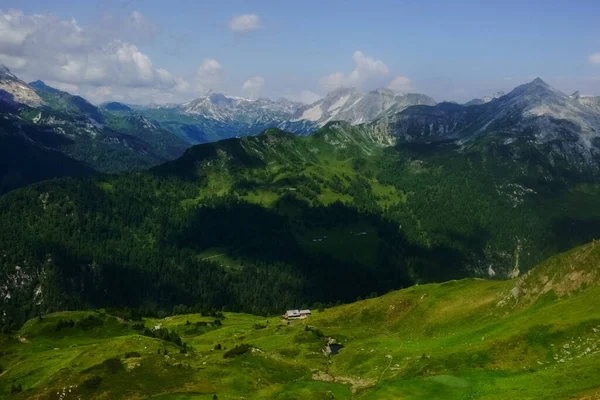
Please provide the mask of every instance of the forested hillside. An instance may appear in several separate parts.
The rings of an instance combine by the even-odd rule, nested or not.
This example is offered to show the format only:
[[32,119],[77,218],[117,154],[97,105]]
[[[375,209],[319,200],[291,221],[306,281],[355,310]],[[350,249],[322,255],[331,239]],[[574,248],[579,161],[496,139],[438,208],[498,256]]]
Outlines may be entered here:
[[128,307],[149,316],[170,313],[176,307],[195,310],[212,307],[263,314],[302,304],[345,302],[414,284],[471,276],[504,277],[524,271],[546,257],[596,237],[600,232],[600,199],[596,176],[551,165],[537,147],[486,137],[462,148],[449,141],[426,145],[397,142],[380,125],[354,126],[333,122],[309,137],[300,137],[273,129],[259,136],[194,146],[181,158],[145,172],[45,182],[0,197],[0,245],[2,282],[0,297],[5,328],[17,327],[27,318],[47,311],[96,307]]

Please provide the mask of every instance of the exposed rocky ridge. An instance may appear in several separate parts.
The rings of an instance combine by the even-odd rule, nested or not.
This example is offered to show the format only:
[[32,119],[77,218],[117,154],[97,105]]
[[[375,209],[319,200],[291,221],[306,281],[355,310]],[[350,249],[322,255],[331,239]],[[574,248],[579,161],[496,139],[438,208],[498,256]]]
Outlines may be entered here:
[[0,92],[4,92],[4,96],[0,94],[0,97],[5,101],[15,101],[13,102],[24,104],[31,107],[37,107],[42,106],[43,102],[39,95],[28,85],[10,72],[8,68],[0,64]]
[[549,156],[553,152],[570,157],[581,159],[587,164],[596,163],[600,150],[600,123],[599,102],[597,98],[587,98],[576,96],[568,96],[553,88],[539,78],[531,82],[520,86],[509,93],[484,104],[467,106],[450,103],[441,103],[435,106],[414,106],[388,117],[385,122],[389,127],[391,135],[402,141],[413,142],[426,142],[450,140],[457,140],[463,145],[467,145],[477,138],[486,137],[502,138],[507,144],[513,141],[528,141],[535,146],[545,146],[545,151]]
[[420,104],[435,105],[435,101],[430,97],[419,94],[399,94],[387,89],[378,89],[365,94],[354,88],[342,88],[329,93],[326,97],[310,105],[300,108],[292,118],[292,122],[305,121],[311,121],[318,127],[323,126],[328,122],[336,120],[348,122],[354,124],[367,123],[387,114],[401,111],[411,106]]

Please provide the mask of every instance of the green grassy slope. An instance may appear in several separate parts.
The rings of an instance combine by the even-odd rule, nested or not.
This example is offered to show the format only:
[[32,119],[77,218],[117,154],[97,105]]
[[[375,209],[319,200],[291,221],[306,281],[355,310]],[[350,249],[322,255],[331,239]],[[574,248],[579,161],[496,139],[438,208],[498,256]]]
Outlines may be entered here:
[[[600,243],[594,242],[547,260],[517,280],[495,281],[472,279],[416,286],[379,297],[314,312],[309,318],[288,323],[275,316],[261,317],[245,314],[227,313],[221,318],[192,314],[144,320],[143,325],[177,332],[186,345],[187,353],[173,343],[142,335],[134,324],[101,312],[62,312],[31,320],[12,336],[0,339],[0,397],[8,399],[12,385],[23,389],[11,397],[47,399],[106,398],[213,399],[299,399],[547,399],[593,398],[600,394],[600,323],[598,265],[600,258]],[[344,346],[336,356],[323,353],[328,337]],[[76,324],[57,330],[58,320],[73,320]],[[234,348],[241,350],[237,356],[230,353]]]

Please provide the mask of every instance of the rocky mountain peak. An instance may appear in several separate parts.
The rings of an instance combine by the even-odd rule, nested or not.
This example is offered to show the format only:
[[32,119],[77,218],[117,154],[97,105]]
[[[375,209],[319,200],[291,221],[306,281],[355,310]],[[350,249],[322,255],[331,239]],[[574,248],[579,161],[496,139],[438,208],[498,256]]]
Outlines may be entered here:
[[532,81],[531,80],[530,85],[542,86],[551,87],[546,82],[539,77],[537,77]]
[[11,73],[11,72],[4,64],[0,64],[0,79],[18,79],[15,75]]
[[8,96],[1,96],[6,101],[24,104],[33,107],[37,107],[42,106],[43,102],[39,95],[28,85],[16,76],[4,65],[0,65],[0,89],[8,94]]

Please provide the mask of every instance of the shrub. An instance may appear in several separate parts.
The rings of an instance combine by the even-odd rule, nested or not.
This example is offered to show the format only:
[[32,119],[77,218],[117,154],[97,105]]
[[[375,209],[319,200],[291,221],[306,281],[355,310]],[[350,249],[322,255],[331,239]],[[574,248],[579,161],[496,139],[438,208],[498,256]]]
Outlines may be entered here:
[[96,327],[101,327],[104,323],[104,322],[101,317],[98,317],[93,315],[89,315],[88,317],[78,321],[77,326],[84,330],[90,330]]
[[266,327],[266,325],[264,325],[256,323],[255,325],[254,323],[254,329],[257,330],[265,329]]
[[57,332],[63,329],[67,328],[71,328],[75,326],[75,322],[71,319],[72,320],[67,320],[59,319],[56,324],[55,329]]
[[247,353],[250,349],[250,346],[246,344],[241,344],[225,352],[223,356],[225,358],[230,358]]
[[100,385],[103,379],[102,377],[98,376],[91,376],[84,381],[81,386],[83,390],[93,390],[97,389]]
[[[222,346],[219,342],[218,344],[214,346],[215,351],[216,350],[221,350],[222,348]],[[1,368],[0,371],[1,373]]]
[[125,356],[125,358],[137,358],[141,357],[141,354],[138,352],[133,351],[131,352],[127,352]]
[[20,384],[17,385],[13,384],[11,386],[11,394],[14,394],[22,392],[22,385]]
[[135,330],[142,331],[144,328],[144,324],[142,323],[134,323],[132,326],[133,329]]
[[284,349],[280,349],[279,352],[282,356],[287,357],[293,357],[297,356],[300,352],[301,351],[297,348],[282,348]]
[[108,371],[114,374],[118,372],[123,369],[123,366],[119,358],[111,358],[106,360],[102,363],[108,370]]

